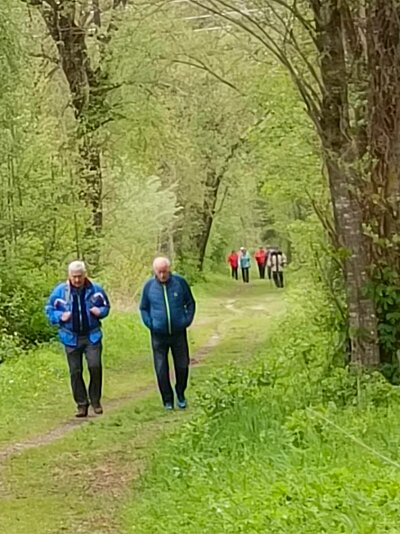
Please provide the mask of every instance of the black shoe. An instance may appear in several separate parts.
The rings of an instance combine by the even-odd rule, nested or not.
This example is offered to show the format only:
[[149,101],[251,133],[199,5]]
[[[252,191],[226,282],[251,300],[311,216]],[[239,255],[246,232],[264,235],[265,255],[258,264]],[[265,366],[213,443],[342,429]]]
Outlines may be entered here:
[[97,403],[92,405],[94,413],[97,415],[99,415],[103,414],[103,409],[100,403]]
[[177,405],[179,409],[186,409],[187,405],[187,402],[184,395],[178,395],[178,394],[176,391],[177,397]]
[[86,405],[82,405],[78,406],[77,412],[75,415],[76,417],[81,418],[87,417],[88,413],[88,406]]
[[183,397],[177,399],[177,405],[179,409],[186,409],[187,405],[187,402],[185,398]]

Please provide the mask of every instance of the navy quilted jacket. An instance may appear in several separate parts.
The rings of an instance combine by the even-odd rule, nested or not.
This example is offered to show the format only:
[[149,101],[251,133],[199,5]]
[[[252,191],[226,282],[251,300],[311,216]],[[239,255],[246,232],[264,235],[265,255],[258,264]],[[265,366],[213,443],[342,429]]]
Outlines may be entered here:
[[152,332],[163,334],[173,334],[184,331],[192,323],[195,312],[195,302],[189,286],[185,279],[177,274],[171,274],[166,283],[160,283],[156,277],[154,277],[147,281],[144,286],[140,306],[140,311],[143,322]]

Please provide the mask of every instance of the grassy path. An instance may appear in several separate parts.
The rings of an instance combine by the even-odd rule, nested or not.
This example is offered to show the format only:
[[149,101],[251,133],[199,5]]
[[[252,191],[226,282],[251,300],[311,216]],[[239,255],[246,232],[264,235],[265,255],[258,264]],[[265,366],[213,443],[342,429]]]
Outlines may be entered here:
[[256,281],[249,286],[220,279],[195,289],[199,312],[190,335],[193,365],[188,396],[191,406],[186,412],[163,413],[156,390],[146,333],[137,320],[127,313],[115,313],[105,325],[106,353],[105,415],[82,423],[71,419],[72,404],[67,388],[67,375],[64,361],[58,348],[41,350],[21,360],[0,366],[0,531],[9,534],[75,532],[119,533],[118,512],[121,501],[128,495],[132,481],[143,471],[150,451],[167,438],[168,432],[194,414],[196,384],[207,377],[212,370],[235,361],[247,363],[267,337],[270,319],[283,311],[282,295],[269,287],[267,282]]

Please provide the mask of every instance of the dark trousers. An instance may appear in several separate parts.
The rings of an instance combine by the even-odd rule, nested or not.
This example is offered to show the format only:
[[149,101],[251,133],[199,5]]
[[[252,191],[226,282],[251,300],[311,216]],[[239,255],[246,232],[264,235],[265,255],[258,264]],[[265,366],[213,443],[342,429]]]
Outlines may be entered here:
[[283,288],[284,287],[283,272],[273,272],[272,274],[275,285],[279,288]]
[[272,270],[271,266],[267,266],[267,275],[269,280],[273,279],[272,278]]
[[238,280],[238,268],[236,267],[231,267],[231,272],[232,278],[233,278],[237,280]]
[[[65,350],[68,362],[70,374],[71,386],[74,399],[78,406],[86,406],[89,404],[88,395],[92,405],[96,405],[100,402],[102,390],[102,366],[101,362],[102,346],[101,342],[95,344],[91,344],[86,336],[84,337],[79,337],[77,347],[70,347],[66,346]],[[85,355],[90,377],[88,392],[83,378],[83,354]]]
[[260,279],[265,279],[265,264],[258,264],[259,275]]
[[249,268],[242,268],[242,276],[243,282],[248,283],[249,281]]
[[189,366],[189,352],[186,331],[170,335],[159,334],[151,332],[151,340],[156,376],[163,403],[173,403],[174,396],[170,381],[168,354],[171,348],[174,365],[176,382],[175,390],[179,399],[183,399],[188,382]]

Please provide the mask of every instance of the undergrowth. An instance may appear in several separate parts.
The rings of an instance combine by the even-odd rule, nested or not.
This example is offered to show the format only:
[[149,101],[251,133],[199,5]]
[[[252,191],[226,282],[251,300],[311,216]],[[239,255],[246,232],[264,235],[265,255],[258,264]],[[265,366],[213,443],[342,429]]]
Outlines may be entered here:
[[123,513],[124,532],[131,533],[277,533],[397,533],[400,508],[400,457],[398,447],[400,440],[400,391],[388,383],[379,373],[363,374],[344,366],[342,337],[336,326],[334,313],[317,288],[304,287],[293,291],[289,298],[289,313],[277,323],[268,343],[257,357],[251,369],[230,367],[205,383],[198,395],[199,413],[168,443],[156,449],[149,471],[137,489],[134,502],[127,503]]

